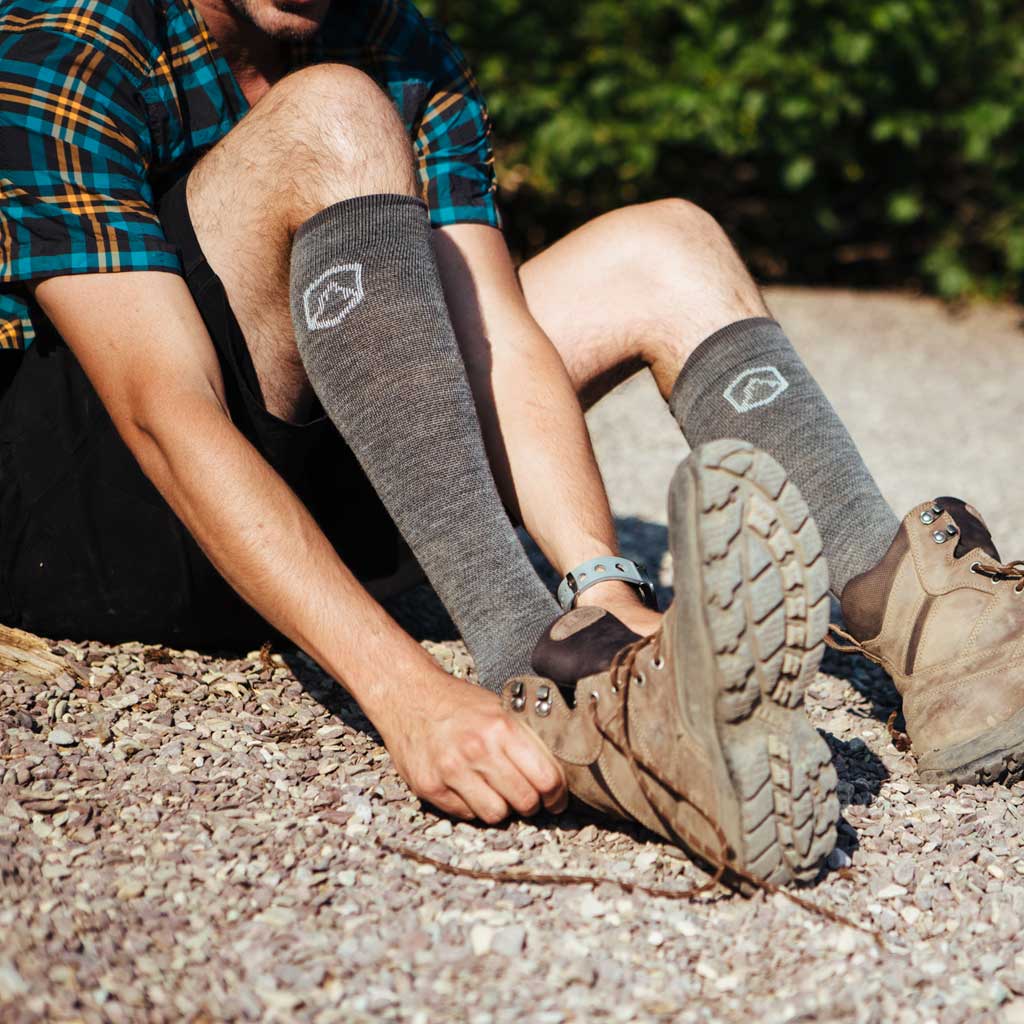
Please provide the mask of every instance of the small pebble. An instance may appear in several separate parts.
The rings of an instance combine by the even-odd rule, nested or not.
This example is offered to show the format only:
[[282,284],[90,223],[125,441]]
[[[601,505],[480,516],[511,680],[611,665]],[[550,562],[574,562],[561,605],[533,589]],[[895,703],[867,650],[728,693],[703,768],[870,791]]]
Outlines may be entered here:
[[893,879],[898,885],[905,886],[909,886],[915,877],[915,866],[913,861],[908,858],[903,858],[896,862],[893,871]]
[[828,854],[827,861],[828,867],[833,870],[849,867],[852,865],[852,860],[846,851],[837,846]]
[[8,799],[4,807],[4,813],[7,817],[25,822],[30,821],[30,816],[18,802],[13,797]]
[[526,942],[526,931],[524,927],[516,925],[499,929],[494,933],[490,943],[490,950],[500,955],[511,956],[518,954],[523,950]]
[[115,893],[116,898],[123,900],[131,900],[136,898],[142,894],[145,890],[145,885],[141,880],[135,879],[125,879],[118,887]]
[[482,869],[494,869],[512,866],[520,863],[522,856],[521,851],[514,849],[506,850],[492,850],[483,852],[477,857],[477,861]]
[[907,890],[901,885],[891,884],[881,889],[877,894],[878,898],[884,900],[894,899],[903,896],[907,894]]
[[487,925],[477,924],[470,929],[470,943],[473,953],[478,956],[483,956],[489,952],[495,935],[495,930]]

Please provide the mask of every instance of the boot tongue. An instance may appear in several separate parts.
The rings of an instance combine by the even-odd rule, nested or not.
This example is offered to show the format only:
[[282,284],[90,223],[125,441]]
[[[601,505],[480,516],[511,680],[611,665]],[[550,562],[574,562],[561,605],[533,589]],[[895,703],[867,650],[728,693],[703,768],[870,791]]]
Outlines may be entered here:
[[953,556],[958,559],[979,548],[998,563],[1001,559],[986,525],[977,509],[958,498],[948,496],[936,498],[936,503],[951,515],[959,530],[959,538]]
[[573,688],[578,680],[607,671],[615,654],[628,644],[641,638],[608,611],[595,607],[585,607],[571,610],[558,618],[537,642],[531,658],[532,667],[538,675],[551,680],[563,688]]

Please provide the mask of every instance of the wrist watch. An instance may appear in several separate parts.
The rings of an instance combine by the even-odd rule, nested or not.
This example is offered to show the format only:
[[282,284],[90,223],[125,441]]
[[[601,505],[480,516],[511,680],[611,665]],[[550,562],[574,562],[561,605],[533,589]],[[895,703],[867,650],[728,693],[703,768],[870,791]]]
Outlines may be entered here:
[[562,609],[567,611],[575,607],[578,596],[589,588],[599,583],[611,581],[623,581],[636,588],[644,605],[657,611],[657,601],[653,585],[647,576],[645,566],[630,559],[619,556],[602,556],[585,561],[566,574],[557,588],[557,599]]

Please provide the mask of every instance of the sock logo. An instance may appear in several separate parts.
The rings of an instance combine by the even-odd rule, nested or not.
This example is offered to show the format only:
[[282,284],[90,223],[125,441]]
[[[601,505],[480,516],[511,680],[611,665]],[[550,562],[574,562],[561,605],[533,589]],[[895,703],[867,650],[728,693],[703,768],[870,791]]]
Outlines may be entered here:
[[307,325],[310,330],[319,330],[337,326],[363,300],[362,264],[346,264],[333,267],[321,275],[304,291],[304,306]]
[[777,398],[789,387],[789,383],[778,369],[772,365],[748,369],[737,376],[725,390],[723,396],[737,412],[744,413],[769,404]]

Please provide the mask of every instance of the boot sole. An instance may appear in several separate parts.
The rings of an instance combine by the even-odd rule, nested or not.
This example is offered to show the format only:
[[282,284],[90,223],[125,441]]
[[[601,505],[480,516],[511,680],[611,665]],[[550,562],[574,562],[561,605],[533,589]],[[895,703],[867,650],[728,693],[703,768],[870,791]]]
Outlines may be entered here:
[[971,740],[917,758],[919,780],[926,786],[937,787],[950,783],[958,786],[974,784],[987,785],[997,783],[1009,785],[1024,778],[1024,712],[1018,712],[1012,717]]
[[776,461],[745,442],[724,439],[701,447],[678,467],[670,493],[673,554],[679,580],[685,567],[700,568],[675,592],[681,611],[675,638],[678,697],[696,727],[713,720],[721,761],[716,767],[723,826],[738,867],[773,884],[812,881],[835,844],[839,809],[836,774],[828,747],[802,709],[806,687],[816,676],[829,620],[828,574],[819,533],[800,494]]

